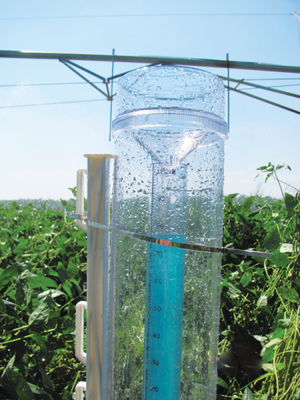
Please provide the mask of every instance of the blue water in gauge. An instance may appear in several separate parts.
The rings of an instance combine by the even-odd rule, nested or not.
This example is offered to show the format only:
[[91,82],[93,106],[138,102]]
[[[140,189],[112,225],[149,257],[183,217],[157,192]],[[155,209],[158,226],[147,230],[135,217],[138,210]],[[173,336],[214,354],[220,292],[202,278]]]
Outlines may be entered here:
[[[149,243],[147,255],[147,276],[145,335],[143,400],[180,400],[180,395],[181,356],[184,280],[185,251],[181,249],[169,247],[157,244]],[[155,235],[155,237],[168,241],[182,242],[186,241],[184,235],[161,235]]]

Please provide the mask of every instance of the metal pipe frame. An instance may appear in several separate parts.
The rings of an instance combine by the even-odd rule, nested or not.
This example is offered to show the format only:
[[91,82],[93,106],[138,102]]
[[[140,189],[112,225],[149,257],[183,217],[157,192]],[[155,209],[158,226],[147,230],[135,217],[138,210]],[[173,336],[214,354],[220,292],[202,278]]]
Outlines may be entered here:
[[288,66],[272,64],[236,61],[207,59],[195,58],[158,57],[152,56],[134,56],[112,55],[90,54],[62,53],[38,52],[34,51],[0,50],[0,57],[5,58],[41,59],[50,59],[59,60],[61,59],[68,60],[96,61],[111,62],[161,64],[173,64],[195,66],[202,66],[206,67],[238,69],[264,71],[275,72],[300,73],[300,67],[296,66]]
[[242,94],[249,97],[266,103],[283,109],[287,111],[295,113],[299,115],[300,115],[300,111],[290,108],[275,102],[268,100],[252,94],[237,89],[229,86],[224,85],[225,88],[231,91],[233,91],[237,93]]
[[245,81],[243,80],[245,79],[235,79],[218,75],[219,78],[225,81],[234,82],[238,84],[233,88],[231,89],[236,90],[239,85],[243,85],[248,86],[259,89],[264,89],[262,90],[270,91],[276,93],[285,95],[297,98],[300,98],[300,95],[293,93],[284,91],[274,88],[256,84]]

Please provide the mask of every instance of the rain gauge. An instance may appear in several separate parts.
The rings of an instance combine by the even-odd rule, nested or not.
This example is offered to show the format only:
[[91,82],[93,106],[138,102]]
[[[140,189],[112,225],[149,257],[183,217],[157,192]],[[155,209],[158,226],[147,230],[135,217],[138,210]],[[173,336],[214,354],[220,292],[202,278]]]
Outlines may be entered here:
[[[196,68],[173,65],[154,65],[129,72],[119,79],[118,86],[116,114],[112,124],[112,133],[115,143],[116,156],[104,155],[88,155],[88,258],[87,355],[82,350],[82,318],[84,305],[78,307],[77,338],[77,356],[87,363],[87,398],[95,400],[216,400],[220,296],[224,162],[224,142],[227,137],[227,126],[224,120],[224,84],[216,76]],[[82,208],[83,201],[79,194],[78,213],[83,215]]]
[[[218,78],[198,69],[173,66],[153,66],[139,69],[124,76],[119,82],[117,114],[112,126],[118,157],[115,225],[120,228],[144,234],[156,239],[155,243],[134,246],[132,241],[127,250],[122,238],[116,243],[116,253],[127,254],[128,258],[116,263],[116,278],[121,289],[116,300],[116,308],[121,316],[125,310],[138,307],[141,321],[138,325],[135,318],[137,310],[127,311],[133,326],[141,326],[138,339],[143,345],[143,354],[140,359],[143,374],[135,378],[137,367],[129,367],[134,359],[128,359],[128,371],[135,382],[140,381],[140,394],[136,398],[151,399],[179,400],[181,385],[187,397],[204,392],[207,400],[209,392],[215,393],[216,379],[216,366],[212,365],[218,338],[218,316],[219,300],[211,298],[218,295],[220,268],[218,255],[196,257],[180,248],[180,244],[190,240],[212,245],[221,245],[222,228],[223,144],[227,131],[227,126],[223,119],[224,97],[224,86]],[[144,260],[140,265],[131,259],[135,252],[144,254]],[[134,281],[130,295],[125,299],[127,273],[129,285]],[[116,387],[117,398],[124,398],[125,394]],[[204,234],[203,227],[197,232],[199,225],[209,223]],[[144,292],[135,306],[135,296]],[[168,242],[178,243],[178,247],[167,246]],[[190,380],[188,385],[181,382],[181,378]],[[117,342],[122,332],[118,331],[115,337]],[[192,374],[194,378],[184,378],[186,374]],[[196,360],[189,359],[192,351]],[[124,373],[123,364],[120,373]]]
[[[216,67],[288,72],[299,72],[299,67],[279,66],[270,64],[234,62],[214,60],[119,56],[91,55],[0,50],[0,57],[57,59],[112,101],[113,94],[109,92],[108,82],[117,76],[106,79],[76,64],[72,60],[83,60],[151,63],[153,65],[128,72],[119,79],[116,115],[111,127],[117,155],[97,154],[86,155],[88,169],[78,171],[76,213],[70,216],[76,219],[79,227],[87,232],[88,243],[87,290],[87,302],[79,302],[76,307],[76,357],[86,365],[86,382],[79,382],[76,387],[76,400],[83,400],[85,390],[87,400],[216,400],[220,296],[221,256],[222,252],[267,258],[273,254],[252,251],[222,248],[224,157],[224,142],[227,138],[227,126],[224,120],[224,86],[219,77],[199,69],[175,64],[204,65]],[[102,91],[80,73],[74,67],[98,77],[106,86],[107,93]],[[300,111],[254,96],[250,96],[297,114]],[[84,181],[87,174],[87,211],[84,211]],[[86,327],[86,354],[83,347],[85,309],[87,310]],[[267,90],[291,96],[295,94],[258,86]],[[228,81],[242,82],[228,77]]]

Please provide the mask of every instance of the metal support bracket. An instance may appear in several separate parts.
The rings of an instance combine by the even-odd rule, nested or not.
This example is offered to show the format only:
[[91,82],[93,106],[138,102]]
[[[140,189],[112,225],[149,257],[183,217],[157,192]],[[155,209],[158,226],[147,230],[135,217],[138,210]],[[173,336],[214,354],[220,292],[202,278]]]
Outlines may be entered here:
[[[109,90],[109,80],[77,64],[66,59],[60,58],[59,61],[61,62],[67,67],[84,80],[103,95],[105,96],[108,101],[112,101],[112,100],[115,95],[116,94],[111,94]],[[96,77],[101,80],[102,80],[103,85],[104,83],[106,87],[106,93],[103,91],[97,86],[74,68],[72,67],[75,67],[84,71]]]

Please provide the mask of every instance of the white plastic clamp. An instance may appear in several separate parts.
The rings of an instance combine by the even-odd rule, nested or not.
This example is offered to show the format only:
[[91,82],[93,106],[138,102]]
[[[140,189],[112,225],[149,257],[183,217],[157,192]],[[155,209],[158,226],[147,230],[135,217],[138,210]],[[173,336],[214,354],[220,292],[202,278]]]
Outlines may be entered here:
[[[81,169],[77,171],[77,181],[76,202],[76,214],[82,217],[86,216],[86,212],[84,212],[84,187],[85,179],[87,172],[85,169]],[[81,219],[77,219],[76,222],[77,226],[85,232],[87,232],[87,224]]]
[[87,308],[87,302],[85,301],[81,301],[76,304],[76,325],[75,346],[75,355],[79,361],[81,361],[85,366],[86,364],[86,354],[83,350],[83,338],[84,316],[84,312]]
[[86,391],[86,382],[81,382],[83,381],[77,383],[79,384],[76,385],[75,392],[75,400],[83,400],[83,391]]

